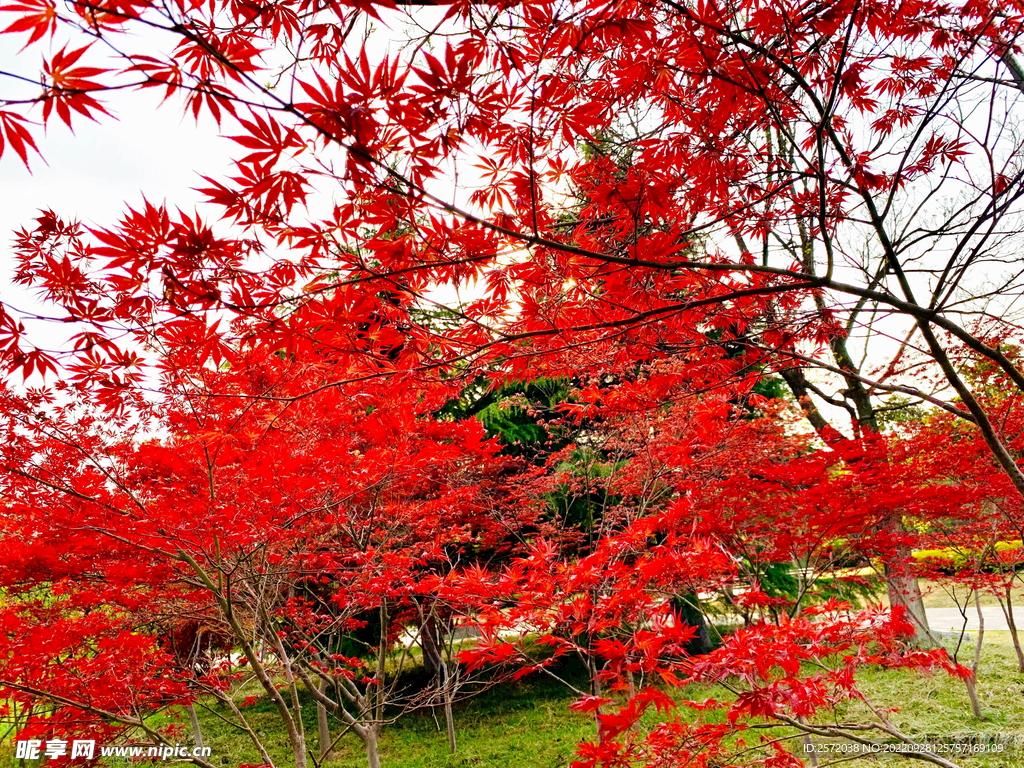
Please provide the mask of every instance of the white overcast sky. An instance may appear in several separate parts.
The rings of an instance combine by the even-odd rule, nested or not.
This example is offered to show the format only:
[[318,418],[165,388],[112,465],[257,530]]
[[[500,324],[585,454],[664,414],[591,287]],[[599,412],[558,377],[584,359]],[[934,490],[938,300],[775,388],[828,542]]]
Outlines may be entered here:
[[[11,244],[16,230],[31,223],[41,209],[51,209],[63,219],[76,219],[88,225],[112,225],[128,205],[137,206],[144,198],[189,210],[199,198],[191,188],[203,185],[198,172],[217,177],[229,170],[229,140],[221,138],[213,120],[196,121],[183,115],[180,101],[174,99],[160,106],[162,92],[110,94],[104,102],[118,120],[102,119],[98,124],[82,118],[74,122],[75,134],[54,118],[45,136],[39,128],[37,142],[44,158],[31,158],[31,172],[22,165],[19,158],[9,149],[0,160],[0,292],[6,305],[31,312],[34,297],[11,284],[15,262]],[[42,68],[38,51],[19,52],[19,41],[11,35],[0,35],[0,70],[33,77]],[[23,92],[10,79],[0,76],[0,96]],[[57,341],[58,329],[45,330],[37,325],[30,330]]]

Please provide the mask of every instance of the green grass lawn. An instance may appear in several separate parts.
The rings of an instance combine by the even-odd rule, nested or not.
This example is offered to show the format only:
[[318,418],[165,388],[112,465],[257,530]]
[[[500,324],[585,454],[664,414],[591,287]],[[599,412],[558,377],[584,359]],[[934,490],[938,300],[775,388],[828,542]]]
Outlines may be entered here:
[[[577,742],[595,737],[593,718],[568,710],[573,697],[562,685],[541,674],[487,691],[457,706],[455,715],[459,744],[457,755],[449,754],[441,712],[416,711],[386,727],[380,741],[384,768],[564,768],[572,760]],[[978,688],[985,720],[974,719],[963,683],[941,671],[930,673],[864,668],[859,679],[869,701],[878,708],[896,708],[889,716],[894,726],[921,742],[1003,745],[1003,752],[943,755],[965,768],[1019,768],[1024,765],[1024,676],[1018,671],[1007,631],[987,630],[985,636]],[[245,738],[208,713],[201,718],[207,742],[213,749],[213,762],[229,766],[259,761]],[[925,766],[929,763],[896,755],[863,756],[844,759],[840,752],[833,757],[819,754],[819,768],[839,762],[846,768]],[[247,710],[269,737],[269,748],[287,764],[288,744],[276,723],[276,715],[267,701]],[[361,768],[366,765],[361,743],[353,735],[344,736],[330,765],[336,768]],[[927,607],[955,607],[951,594],[938,584],[922,582]],[[860,703],[848,705],[838,716],[852,721],[869,719],[870,711]],[[709,696],[726,701],[730,695],[722,689],[684,692],[686,698]],[[578,687],[587,687],[582,668],[562,670]],[[305,708],[307,730],[315,743],[314,706]],[[1013,593],[1018,605],[1024,605],[1024,587]],[[982,595],[982,605],[997,605],[994,596]],[[765,731],[772,737],[788,735],[783,729]],[[960,661],[969,660],[973,651],[965,646]],[[654,723],[653,717],[644,722],[648,727]]]
[[[572,760],[578,742],[595,738],[593,717],[568,710],[574,696],[555,680],[539,674],[488,690],[455,706],[458,752],[449,755],[442,713],[427,709],[411,712],[385,727],[380,743],[383,768],[565,768]],[[870,702],[879,709],[895,708],[888,717],[894,725],[917,741],[1003,745],[1004,752],[943,755],[964,768],[1019,768],[1024,765],[1024,676],[1018,671],[1007,631],[988,630],[985,637],[978,687],[985,720],[974,719],[963,683],[941,671],[926,673],[863,667],[858,679]],[[228,768],[261,761],[247,737],[215,714],[218,704],[206,702],[214,711],[199,709],[206,744],[212,748],[211,763]],[[273,705],[264,697],[243,711],[281,768],[291,763],[291,750]],[[818,768],[836,764],[849,768],[925,766],[924,762],[895,755],[855,756],[840,753],[818,756]],[[342,737],[328,768],[362,768],[366,765],[361,742],[352,733]],[[862,721],[870,719],[870,710],[862,703],[851,703],[836,714],[839,720]],[[681,691],[684,698],[729,700],[730,695],[720,688]],[[0,768],[35,768],[14,758],[13,744],[0,745]],[[309,700],[303,708],[304,722],[311,747],[316,745],[315,705]],[[588,687],[583,669],[569,664],[558,672],[579,688]],[[937,589],[928,591],[930,605],[952,605]],[[779,727],[759,732],[767,738],[781,738],[793,733]],[[803,743],[796,738],[791,743],[801,756]],[[657,722],[652,714],[641,725],[649,728]],[[963,648],[960,661],[969,660],[972,650]],[[178,712],[177,723],[187,727],[187,717]],[[758,736],[747,734],[747,745],[756,744]],[[174,715],[160,717],[161,724],[169,725]],[[128,765],[122,760],[107,765]]]
[[[594,736],[594,723],[591,717],[569,711],[568,704],[573,700],[562,685],[545,676],[536,676],[487,690],[469,701],[456,705],[455,717],[459,746],[456,756],[449,754],[442,712],[426,709],[410,713],[385,728],[381,740],[381,763],[388,768],[448,768],[456,766],[563,768],[571,761],[577,742]],[[210,713],[200,713],[206,743],[212,748],[213,763],[228,766],[259,761],[246,736],[229,727]],[[273,756],[282,758],[281,766],[289,763],[290,747],[278,723],[276,712],[270,703],[262,701],[244,710],[258,732],[267,735],[266,743]],[[347,768],[360,768],[366,764],[361,742],[351,733],[340,740],[338,752],[329,765]],[[316,743],[315,707],[311,703],[303,709],[306,728],[312,743]],[[585,682],[576,670],[571,670],[575,683]]]
[[[595,736],[593,718],[568,710],[572,697],[557,681],[538,675],[490,689],[455,708],[459,745],[457,755],[449,754],[443,727],[443,715],[426,710],[412,712],[385,728],[380,741],[384,768],[564,768],[571,761],[578,742]],[[1018,768],[1024,764],[1024,676],[1016,672],[1007,632],[987,632],[978,688],[986,720],[973,719],[963,684],[941,672],[929,674],[865,668],[860,677],[863,689],[874,706],[898,708],[890,717],[894,725],[920,741],[1004,744],[1004,753],[946,756],[965,768]],[[200,714],[206,742],[212,749],[212,763],[231,768],[260,760],[245,736],[208,711]],[[264,698],[244,711],[280,766],[290,765],[290,749],[273,707]],[[362,768],[365,764],[361,742],[351,733],[342,738],[330,768]],[[894,755],[850,757],[839,763],[847,768],[924,766],[923,762]],[[840,720],[865,720],[870,712],[858,702],[838,713]],[[723,701],[729,695],[720,689],[685,690],[685,697],[698,699],[711,695]],[[311,701],[303,710],[311,743],[316,743],[315,709]],[[559,671],[576,684],[586,684],[581,670],[570,667]],[[0,765],[16,767],[12,745],[5,746]],[[819,755],[819,768],[833,764],[844,755]],[[786,729],[774,728],[762,732],[769,739],[789,735]],[[757,736],[746,735],[748,745],[756,744]],[[655,720],[651,716],[643,725],[648,728]],[[794,740],[793,745],[800,751],[802,742]]]
[[[573,697],[558,683],[546,677],[536,676],[492,689],[455,707],[459,744],[457,755],[449,755],[441,712],[415,711],[386,727],[381,739],[382,763],[386,768],[449,768],[473,766],[479,768],[564,768],[572,759],[577,742],[595,737],[593,719],[567,709]],[[1004,752],[946,756],[960,765],[973,768],[1017,768],[1024,764],[1024,676],[1016,672],[1007,632],[987,632],[978,688],[986,718],[983,722],[972,718],[964,685],[943,672],[927,673],[865,668],[860,679],[870,702],[877,707],[898,709],[890,715],[893,725],[920,741],[1003,744]],[[213,763],[228,766],[258,762],[256,754],[243,737],[208,712],[201,717],[207,742],[213,749]],[[282,765],[288,765],[289,747],[270,704],[262,701],[246,710]],[[338,752],[330,764],[338,768],[362,768],[365,764],[361,743],[352,734],[341,739]],[[849,768],[922,766],[927,763],[895,755],[849,758],[840,764]],[[862,720],[870,715],[865,705],[849,704],[839,715],[841,719]],[[686,691],[685,696],[698,699],[711,694],[720,700],[729,698],[723,690]],[[314,706],[304,708],[307,729],[315,743]],[[582,670],[564,669],[574,683],[584,684]],[[784,729],[770,729],[764,735],[774,737],[788,735]],[[818,757],[822,768],[842,755]],[[757,741],[747,734],[748,745]]]
[[[981,768],[1018,768],[1024,764],[1024,675],[1016,670],[1016,660],[1007,631],[986,631],[978,684],[978,692],[985,720],[977,720],[972,716],[968,697],[964,684],[941,671],[926,673],[866,668],[858,678],[871,704],[898,708],[890,717],[891,722],[903,732],[919,741],[1004,744],[1004,753],[992,752],[975,756],[944,755],[960,765]],[[843,765],[856,766],[882,765],[891,766],[927,765],[920,761],[889,757],[872,760],[866,759],[851,760]],[[867,708],[858,704],[849,706],[845,714],[852,720],[867,717]]]

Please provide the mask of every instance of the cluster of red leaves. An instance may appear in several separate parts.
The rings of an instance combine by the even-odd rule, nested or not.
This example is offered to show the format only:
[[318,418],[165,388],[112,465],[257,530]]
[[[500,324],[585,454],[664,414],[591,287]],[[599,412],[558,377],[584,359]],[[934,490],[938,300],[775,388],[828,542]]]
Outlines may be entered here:
[[[900,169],[885,169],[885,156],[896,156],[894,126],[909,125],[950,76],[950,62],[1003,50],[1020,22],[1010,11],[982,2],[842,2],[823,9],[775,0],[725,9],[711,3],[692,8],[637,2],[578,8],[565,15],[550,1],[516,7],[516,33],[502,34],[484,6],[453,2],[438,19],[456,31],[437,55],[419,45],[412,60],[367,45],[349,46],[349,33],[361,13],[376,14],[376,3],[312,5],[306,0],[281,0],[260,8],[234,0],[166,6],[141,0],[94,3],[64,11],[49,3],[15,1],[0,5],[10,22],[4,30],[36,50],[59,30],[85,23],[96,38],[45,56],[42,92],[0,111],[0,135],[24,161],[35,146],[28,116],[33,106],[71,126],[81,117],[104,117],[104,92],[159,87],[183,96],[189,110],[232,122],[236,173],[201,190],[211,210],[244,230],[242,235],[147,204],[116,225],[73,240],[44,223],[19,238],[26,277],[93,335],[78,348],[78,374],[107,389],[138,384],[129,374],[138,364],[112,333],[123,322],[179,345],[186,335],[214,360],[238,329],[198,318],[211,309],[248,318],[247,337],[290,350],[308,348],[310,330],[344,354],[392,367],[399,346],[403,365],[449,368],[470,357],[483,367],[502,360],[505,376],[625,367],[673,349],[701,348],[692,363],[720,377],[745,365],[707,344],[706,329],[741,340],[768,315],[778,320],[756,333],[772,349],[787,349],[802,338],[822,343],[839,327],[801,316],[801,294],[816,285],[797,270],[753,271],[754,254],[720,249],[694,260],[703,229],[718,224],[754,242],[799,219],[814,230],[838,225],[860,202],[855,190],[886,190],[966,159],[965,143],[934,132]],[[483,287],[441,334],[408,316],[408,306],[427,286]],[[427,188],[461,156],[476,158],[484,176],[472,200],[483,212],[471,214],[446,204]],[[660,115],[665,127],[658,138],[635,142],[627,159],[600,147],[621,113],[640,104]],[[180,40],[169,52],[123,49],[123,58],[102,56],[103,36],[162,21]],[[791,181],[805,169],[772,148],[771,131],[784,129],[803,152],[813,152],[823,119],[830,124],[832,150],[820,159],[811,188]],[[312,216],[306,206],[316,179],[327,175],[345,192],[329,215]],[[42,351],[16,348],[9,342],[8,360],[28,373],[54,364]],[[396,322],[353,339],[352,318],[387,314]],[[306,42],[300,67],[277,60],[278,45]],[[863,147],[848,115],[859,111],[873,127]],[[157,308],[182,319],[154,332],[151,313]],[[557,186],[567,182],[579,202],[568,216]],[[257,84],[274,78],[291,80],[290,96]],[[324,270],[350,289],[324,291]],[[580,142],[599,147],[580,156]]]

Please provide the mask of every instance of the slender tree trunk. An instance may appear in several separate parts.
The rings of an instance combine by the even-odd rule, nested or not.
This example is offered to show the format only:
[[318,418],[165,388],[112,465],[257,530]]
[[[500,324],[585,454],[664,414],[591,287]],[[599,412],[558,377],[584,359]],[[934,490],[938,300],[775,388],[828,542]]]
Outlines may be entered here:
[[[812,768],[819,768],[819,763],[816,752],[814,750],[814,745],[810,733],[804,732],[802,738],[802,742],[804,746],[804,752],[808,757],[808,761],[811,767]],[[797,718],[801,723],[804,722],[803,718]]]
[[292,745],[296,768],[307,768],[308,764],[308,759],[305,734],[302,728],[301,719],[301,709],[297,707],[293,710],[295,717],[296,726],[289,728],[289,739]]
[[386,600],[382,600],[379,609],[380,626],[379,643],[377,650],[376,669],[377,685],[368,686],[366,697],[367,712],[371,721],[364,729],[364,741],[366,752],[368,768],[380,768],[379,741],[379,733],[384,721],[385,689],[385,669],[387,653],[387,641],[389,621],[389,610]]
[[[933,643],[917,577],[902,570],[913,561],[912,552],[909,547],[900,546],[885,564],[885,575],[890,605],[902,605],[906,607],[909,620],[915,625],[915,638],[920,643]],[[842,435],[830,425],[814,404],[808,382],[803,371],[797,367],[780,372],[808,421],[823,440],[830,445],[843,441]],[[879,424],[868,393],[861,382],[851,376],[846,379],[851,396],[855,403],[860,429],[878,433]],[[839,367],[852,372],[857,370],[842,338],[831,342],[834,359]],[[889,531],[898,536],[905,533],[902,521],[897,519],[888,524]]]
[[[317,701],[317,716],[318,734],[320,749],[320,761],[323,762],[330,758],[331,746],[331,740],[327,709],[323,703]],[[322,680],[320,686],[321,692],[327,693],[328,685],[327,680]]]
[[[296,768],[306,768],[308,764],[307,743],[302,716],[302,706],[292,662],[280,637],[275,630],[269,630],[273,633],[271,636],[275,646],[277,656],[281,662],[287,683],[287,688],[290,695],[292,711],[286,723],[288,727],[290,740],[292,744]],[[260,607],[266,627],[273,627],[269,614],[264,606]],[[293,598],[295,593],[294,584],[289,584],[288,589],[289,598]]]
[[364,740],[367,762],[367,768],[380,768],[381,766],[379,751],[378,735],[375,728],[367,728]]
[[690,642],[688,648],[689,652],[696,655],[707,653],[713,649],[708,625],[704,615],[699,606],[697,594],[687,594],[673,601],[678,610],[681,619],[689,626],[695,627],[698,631],[696,636]]
[[1006,616],[1011,638],[1018,662],[1018,670],[1024,673],[1024,651],[1022,649],[1013,611],[1012,594],[1013,580],[1012,578],[1005,588],[1005,602],[1002,606]]
[[602,687],[600,679],[597,676],[598,670],[596,660],[592,651],[587,657],[588,673],[590,677],[591,691],[591,695],[598,697],[602,696]]
[[436,618],[429,610],[424,617],[421,610],[420,643],[423,653],[424,669],[431,678],[439,679],[441,663],[441,649],[440,633]]
[[974,596],[975,604],[979,622],[979,627],[972,663],[970,677],[965,679],[965,683],[971,703],[973,715],[980,720],[984,719],[977,693],[977,674],[980,664],[980,657],[984,634],[984,620],[978,591],[976,590]]
[[439,695],[442,700],[448,741],[451,754],[456,754],[457,745],[452,703],[455,680],[451,675],[446,663],[443,649],[448,632],[443,633],[434,611],[429,611],[425,616],[421,610],[420,643],[423,653],[424,669],[434,679]]
[[197,715],[195,708],[193,704],[188,704],[187,710],[195,744],[195,747],[201,749],[204,747],[204,743],[199,721]]
[[[22,712],[19,712],[17,702],[13,702],[14,720],[14,729],[15,733],[20,732],[22,720],[26,726],[31,721],[32,705],[27,706]],[[25,768],[26,764],[26,758],[21,758],[17,760],[19,768]]]
[[450,675],[447,665],[442,658],[440,672],[442,679],[442,694],[444,698],[444,709],[449,749],[451,754],[455,754],[457,749],[456,735],[454,722],[453,709],[454,680]]
[[[915,640],[919,643],[931,643],[931,635],[919,582],[916,576],[903,572],[900,567],[889,562],[885,564],[885,576],[890,606],[901,605],[907,610],[907,620],[913,624],[915,629]],[[908,562],[913,558],[909,548],[900,547],[895,554],[895,562]]]
[[[591,695],[597,697],[601,697],[603,692],[602,688],[601,681],[597,676],[598,670],[595,655],[592,650],[584,660],[586,664],[590,681]],[[599,716],[602,712],[599,706],[593,713],[595,727],[599,735],[601,731]],[[588,647],[592,647],[592,641],[588,643]]]
[[964,679],[964,681],[970,700],[973,715],[978,719],[983,719],[982,717],[979,699],[978,700],[975,678],[973,675]]

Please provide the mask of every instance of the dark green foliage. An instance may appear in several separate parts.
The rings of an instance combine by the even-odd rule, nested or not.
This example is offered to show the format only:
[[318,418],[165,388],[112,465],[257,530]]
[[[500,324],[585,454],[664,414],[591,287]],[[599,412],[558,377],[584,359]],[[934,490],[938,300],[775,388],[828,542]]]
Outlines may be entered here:
[[440,413],[459,419],[473,417],[479,419],[490,437],[499,439],[504,454],[536,460],[567,445],[570,441],[567,430],[550,427],[550,422],[561,417],[557,407],[568,397],[568,381],[541,378],[528,383],[514,382],[493,386],[482,380],[475,381],[466,388],[459,399],[450,401]]

